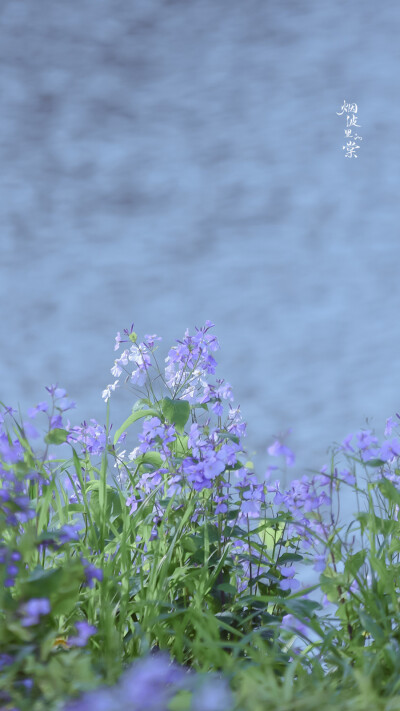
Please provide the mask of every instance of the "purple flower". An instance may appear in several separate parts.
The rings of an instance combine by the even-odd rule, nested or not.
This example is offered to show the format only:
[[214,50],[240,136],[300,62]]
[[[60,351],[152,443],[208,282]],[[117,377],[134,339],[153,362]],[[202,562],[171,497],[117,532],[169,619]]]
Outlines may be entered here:
[[115,711],[126,709],[130,711],[165,711],[169,702],[179,689],[190,688],[192,677],[175,665],[171,665],[168,658],[163,654],[159,654],[140,659],[126,672],[122,676],[117,684],[113,688],[106,687],[84,694],[80,699],[68,703],[64,711]]
[[35,427],[28,421],[24,421],[23,424],[24,431],[27,437],[32,439],[37,438],[39,437],[39,433]]
[[82,425],[70,428],[67,438],[67,442],[72,443],[76,441],[82,442],[82,448],[92,454],[101,454],[105,449],[107,442],[106,428],[97,423],[96,419],[91,419],[91,425],[88,425],[85,420]]
[[380,450],[379,458],[384,461],[388,461],[399,456],[400,454],[400,441],[397,437],[393,439],[384,441]]
[[199,395],[196,396],[196,390],[200,387],[208,387],[204,379],[205,375],[214,373],[217,365],[215,360],[208,351],[216,351],[220,347],[216,338],[206,332],[214,325],[208,321],[203,329],[197,329],[195,336],[190,336],[187,328],[183,341],[178,341],[179,345],[171,348],[166,359],[165,377],[167,384],[170,388],[177,388],[174,397],[176,397],[179,391],[185,388],[184,392],[180,394],[180,399],[187,399],[191,402],[200,402]]
[[339,474],[339,475],[346,483],[350,485],[354,485],[356,482],[356,478],[354,474],[350,472],[351,471],[347,469],[343,469]]
[[130,514],[134,513],[137,509],[140,502],[136,498],[136,494],[133,494],[126,499],[126,505],[131,507],[129,512]]
[[12,665],[14,661],[14,658],[10,655],[6,653],[2,653],[1,655],[0,653],[0,670],[4,669],[4,668]]
[[280,570],[285,579],[280,581],[280,588],[284,590],[296,590],[301,587],[301,583],[297,580],[294,579],[294,575],[296,574],[296,570],[294,566],[290,566],[286,567],[281,567]]
[[384,432],[385,437],[390,436],[393,430],[394,429],[398,426],[399,422],[397,421],[391,416],[386,420],[386,424]]
[[51,386],[46,386],[45,388],[55,399],[66,396],[66,390],[62,388],[58,388],[56,384],[52,384]]
[[199,690],[194,690],[192,700],[191,711],[231,711],[234,704],[233,696],[226,679],[217,679],[213,680],[209,680],[202,684]]
[[154,334],[152,335],[145,335],[144,338],[145,345],[150,349],[153,349],[155,341],[160,341],[163,339],[162,338]]
[[61,409],[63,411],[76,408],[76,403],[73,401],[65,397],[63,397],[57,405],[57,407]]
[[281,566],[280,571],[284,577],[289,578],[294,577],[296,570],[294,566],[293,565],[291,566],[286,567],[282,567]]
[[28,417],[31,418],[35,418],[39,412],[44,412],[48,410],[48,403],[46,402],[40,402],[39,404],[34,407],[27,410]]
[[342,444],[342,449],[348,452],[354,453],[355,450],[353,448],[350,443],[354,436],[351,432],[351,434],[347,435],[343,441]]
[[75,626],[78,632],[77,636],[73,636],[68,639],[68,644],[72,646],[85,647],[90,637],[97,633],[97,630],[95,626],[89,624],[85,621],[75,622]]
[[361,458],[365,461],[379,456],[380,449],[375,447],[375,445],[378,444],[378,439],[372,435],[372,430],[362,430],[356,433],[357,445],[358,448],[361,452]]
[[307,627],[301,622],[297,619],[291,614],[288,614],[282,617],[282,627],[287,630],[296,632],[303,635],[307,635]]
[[120,344],[122,340],[121,337],[120,332],[117,332],[117,336],[115,338],[115,344],[114,349],[115,351],[119,349]]
[[327,562],[326,559],[326,555],[317,555],[314,557],[315,563],[312,569],[317,572],[321,572],[325,570]]
[[24,616],[21,622],[21,626],[25,627],[39,624],[39,620],[40,616],[49,614],[51,608],[49,600],[46,598],[32,598],[20,608]]
[[15,565],[10,565],[8,566],[7,567],[7,574],[11,577],[15,577],[18,573],[19,570],[17,566]]
[[94,580],[96,579],[101,582],[104,576],[103,574],[103,570],[94,566],[93,564],[88,564],[86,560],[82,558],[82,562],[85,567],[85,572],[86,582],[90,588],[94,588]]
[[132,711],[143,711],[159,711],[166,708],[169,700],[179,688],[184,688],[188,681],[186,673],[178,667],[171,664],[169,659],[160,652],[159,654],[142,659],[135,664],[122,678],[119,687],[119,697],[127,704],[132,704]]
[[65,524],[62,528],[57,531],[59,539],[61,544],[64,544],[73,541],[79,540],[79,533],[82,527],[78,524]]
[[56,414],[51,417],[50,422],[50,429],[62,428],[63,426],[62,418],[61,414]]
[[15,463],[19,461],[23,460],[24,455],[24,451],[22,446],[20,442],[16,440],[11,444],[9,443],[8,438],[6,434],[0,434],[0,455],[6,463]]
[[130,351],[129,360],[133,361],[138,368],[132,372],[131,381],[132,383],[141,387],[146,381],[149,368],[152,367],[151,359],[147,352],[147,348],[143,342],[139,346],[133,345],[131,346]]
[[281,443],[280,440],[276,440],[268,449],[268,453],[272,456],[286,456],[286,462],[288,466],[293,466],[295,461],[295,456],[293,452],[286,446]]

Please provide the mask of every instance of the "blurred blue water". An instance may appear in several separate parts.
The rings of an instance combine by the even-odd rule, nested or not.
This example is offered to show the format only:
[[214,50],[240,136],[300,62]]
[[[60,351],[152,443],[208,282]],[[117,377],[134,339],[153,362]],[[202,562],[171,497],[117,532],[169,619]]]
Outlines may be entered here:
[[[103,3],[87,0],[58,3],[14,0],[2,3],[0,14],[0,269],[1,325],[0,397],[9,404],[27,407],[44,398],[44,385],[58,381],[79,404],[72,423],[93,417],[106,421],[101,391],[112,379],[114,334],[134,321],[137,332],[162,334],[166,349],[189,328],[211,319],[221,343],[218,375],[229,380],[248,424],[248,446],[262,472],[268,462],[264,451],[280,431],[293,427],[288,443],[297,454],[296,476],[327,462],[327,446],[364,425],[366,416],[382,435],[385,418],[400,409],[400,356],[398,263],[400,256],[398,221],[400,10],[395,1],[377,5],[371,0],[328,3],[249,0],[147,1]],[[344,117],[336,115],[344,100],[357,102],[362,144],[356,160],[343,157]],[[132,407],[128,392],[112,399],[111,421],[120,424]]]

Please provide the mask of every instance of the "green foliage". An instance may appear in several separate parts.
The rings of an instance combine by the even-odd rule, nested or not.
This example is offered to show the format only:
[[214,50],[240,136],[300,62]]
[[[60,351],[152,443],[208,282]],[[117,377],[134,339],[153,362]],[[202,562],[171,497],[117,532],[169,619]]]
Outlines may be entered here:
[[[220,422],[207,485],[195,487],[197,470],[176,489],[170,486],[182,462],[194,462],[190,426],[211,415],[207,403],[191,405],[175,396],[158,398],[150,388],[111,439],[108,421],[99,464],[86,447],[78,448],[66,428],[52,428],[44,435],[45,452],[35,453],[19,423],[3,440],[4,452],[20,446],[23,455],[3,461],[0,477],[26,483],[28,505],[22,496],[11,497],[5,485],[0,516],[0,708],[27,711],[60,711],[65,699],[104,685],[113,685],[132,663],[157,649],[198,676],[218,673],[228,680],[234,695],[234,708],[220,711],[312,711],[320,708],[358,710],[400,708],[400,492],[385,473],[383,460],[348,457],[354,475],[361,465],[366,476],[364,488],[355,483],[354,490],[364,504],[346,530],[334,517],[331,508],[328,526],[313,498],[308,500],[307,519],[296,520],[296,507],[272,506],[273,495],[266,485],[257,490],[250,478],[251,462],[241,463],[240,438]],[[120,439],[137,420],[156,417],[171,435],[165,444],[157,434],[129,459],[120,450]],[[318,581],[297,591],[286,583],[293,578],[292,568],[311,566],[317,561]],[[169,711],[194,711],[195,692],[183,689],[171,700]],[[236,501],[224,496],[227,483],[246,472],[246,482]],[[237,445],[238,456],[220,468],[218,456],[227,443]],[[329,475],[331,499],[340,486],[333,456]],[[56,459],[50,448],[68,443],[70,458]],[[244,516],[242,508],[253,496],[259,512]],[[31,603],[47,601],[49,606],[28,617]],[[82,642],[78,636],[79,624],[95,630]],[[324,546],[326,556],[322,562],[316,558],[317,545]],[[204,431],[211,432],[208,418]],[[229,505],[215,508],[226,500]]]

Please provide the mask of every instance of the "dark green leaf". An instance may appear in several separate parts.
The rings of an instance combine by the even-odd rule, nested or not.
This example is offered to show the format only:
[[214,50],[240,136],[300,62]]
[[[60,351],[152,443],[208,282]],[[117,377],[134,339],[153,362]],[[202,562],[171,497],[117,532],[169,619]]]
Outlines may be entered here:
[[354,578],[363,564],[365,560],[366,554],[366,550],[361,550],[354,554],[349,556],[346,561],[344,567],[345,573],[349,573]]
[[66,430],[59,428],[55,428],[48,433],[44,438],[45,442],[48,444],[54,444],[59,445],[66,442],[68,434]]
[[383,640],[385,636],[384,632],[374,619],[363,610],[359,610],[359,615],[360,621],[364,629],[368,633],[377,641]]
[[185,426],[190,416],[190,406],[189,402],[185,400],[173,399],[166,397],[161,402],[162,413],[168,422],[175,425],[176,429],[179,433],[183,434]]
[[225,593],[234,595],[237,593],[237,589],[232,585],[229,583],[222,583],[217,586],[216,589]]

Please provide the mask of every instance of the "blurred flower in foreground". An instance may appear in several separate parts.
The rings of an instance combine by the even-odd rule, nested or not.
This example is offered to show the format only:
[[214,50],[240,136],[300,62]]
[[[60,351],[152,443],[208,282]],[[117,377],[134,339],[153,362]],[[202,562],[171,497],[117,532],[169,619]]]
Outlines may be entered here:
[[24,616],[21,622],[21,626],[25,627],[39,624],[39,620],[40,616],[47,615],[50,611],[50,601],[46,598],[32,598],[20,608]]

